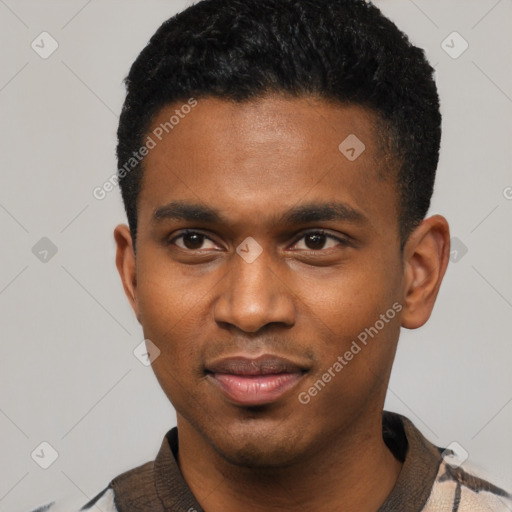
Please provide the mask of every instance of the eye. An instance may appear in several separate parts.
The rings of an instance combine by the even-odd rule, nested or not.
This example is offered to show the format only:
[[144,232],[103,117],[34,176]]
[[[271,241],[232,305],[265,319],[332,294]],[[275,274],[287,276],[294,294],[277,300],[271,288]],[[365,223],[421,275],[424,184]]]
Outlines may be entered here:
[[[217,245],[210,239],[205,235],[199,232],[195,231],[186,231],[172,238],[168,243],[173,244],[182,249],[187,250],[200,250],[204,249],[208,250],[217,248]],[[206,247],[203,246],[204,242],[208,242]]]
[[332,248],[340,245],[344,246],[348,245],[347,241],[321,231],[312,231],[302,235],[302,237],[294,244],[296,249],[301,250],[318,251]]

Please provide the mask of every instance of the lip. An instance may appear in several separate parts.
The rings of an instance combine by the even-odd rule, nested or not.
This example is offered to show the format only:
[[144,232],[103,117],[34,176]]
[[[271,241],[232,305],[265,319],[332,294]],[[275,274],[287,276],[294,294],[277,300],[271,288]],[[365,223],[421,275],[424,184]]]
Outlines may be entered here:
[[218,387],[229,400],[239,405],[252,406],[268,404],[278,400],[289,391],[294,388],[308,370],[306,366],[294,362],[285,358],[269,354],[265,354],[256,358],[238,356],[225,358],[214,361],[206,366],[206,373],[210,381]]

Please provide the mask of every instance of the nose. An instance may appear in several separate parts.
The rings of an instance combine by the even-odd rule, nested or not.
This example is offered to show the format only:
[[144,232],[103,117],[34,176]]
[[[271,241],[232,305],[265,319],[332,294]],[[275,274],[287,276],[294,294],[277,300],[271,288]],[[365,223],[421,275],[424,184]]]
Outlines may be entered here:
[[271,260],[264,251],[257,259],[249,263],[237,254],[233,255],[228,273],[220,283],[220,293],[214,305],[214,318],[219,323],[230,324],[245,332],[252,333],[271,323],[279,324],[289,327],[295,323],[295,308],[293,300],[293,295],[284,281],[271,266]]

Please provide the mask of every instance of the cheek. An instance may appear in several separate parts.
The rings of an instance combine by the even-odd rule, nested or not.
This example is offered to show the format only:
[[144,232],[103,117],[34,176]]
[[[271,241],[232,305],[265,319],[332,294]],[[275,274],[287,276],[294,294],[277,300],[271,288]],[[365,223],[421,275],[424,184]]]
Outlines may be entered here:
[[300,299],[298,303],[302,308],[302,314],[305,318],[310,317],[324,324],[331,334],[343,337],[357,336],[359,332],[372,325],[378,320],[380,315],[386,312],[399,297],[400,281],[397,269],[386,265],[379,265],[379,262],[361,258],[359,262],[354,260],[345,266],[309,276],[304,273],[296,279],[293,292]]
[[190,287],[190,281],[184,278],[182,269],[170,262],[164,251],[154,249],[143,251],[138,255],[137,270],[137,300],[143,326],[148,328],[162,330],[169,330],[182,319],[186,316],[188,311],[194,303],[194,294]]
[[[305,286],[300,290],[301,302],[300,316],[304,319],[301,327],[316,341],[311,348],[318,358],[318,369],[309,381],[308,386],[317,382],[316,389],[321,390],[323,398],[346,404],[355,399],[354,392],[361,393],[360,399],[367,395],[387,378],[394,356],[400,328],[399,311],[402,307],[398,301],[399,280],[393,270],[387,271],[375,266],[346,271],[340,270],[327,277],[319,287]],[[319,380],[328,381],[324,388]],[[374,269],[370,274],[368,268]]]
[[178,296],[170,296],[164,291],[153,288],[150,295],[144,296],[143,323],[144,338],[151,340],[160,350],[159,356],[152,362],[152,369],[161,387],[168,398],[177,410],[192,406],[197,400],[195,394],[198,378],[202,376],[202,367],[199,367],[197,355],[202,323],[199,317],[198,306],[192,301],[184,301]]
[[158,358],[153,364],[155,371],[163,372],[167,370],[172,371],[177,368],[190,358],[200,321],[198,315],[200,304],[199,298],[192,288],[187,287],[176,271],[166,270],[163,264],[154,263],[151,268],[160,270],[152,270],[151,275],[143,275],[138,279],[137,288],[137,298],[141,324],[142,324],[145,338],[149,339],[161,350]]

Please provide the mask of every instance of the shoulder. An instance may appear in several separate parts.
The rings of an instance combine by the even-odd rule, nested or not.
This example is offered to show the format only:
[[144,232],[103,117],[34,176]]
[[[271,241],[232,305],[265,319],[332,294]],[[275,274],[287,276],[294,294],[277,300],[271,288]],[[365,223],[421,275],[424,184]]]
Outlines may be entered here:
[[109,486],[108,486],[97,495],[85,504],[83,498],[81,501],[68,499],[54,502],[41,506],[30,512],[85,512],[91,510],[100,510],[103,512],[118,512],[115,504],[114,497],[115,497],[113,489]]
[[433,512],[441,510],[455,510],[459,512],[483,512],[491,510],[495,512],[509,512],[512,508],[512,495],[505,490],[459,467],[454,467],[442,460],[429,498],[423,512]]
[[404,464],[391,500],[383,510],[392,511],[398,510],[397,503],[401,505],[417,496],[422,496],[417,504],[423,512],[512,512],[512,497],[510,493],[478,475],[479,471],[464,461],[464,467],[460,467],[460,459],[452,449],[438,447],[426,439],[410,420],[398,414],[384,412],[383,433],[386,442],[397,458],[403,457]]
[[[86,512],[90,511],[113,512],[119,512],[119,509],[126,510],[133,510],[132,503],[139,502],[147,497],[156,495],[154,469],[155,461],[150,461],[124,472],[112,479],[106,488],[85,504],[83,497],[79,500],[61,500],[49,503],[29,512]],[[159,455],[166,455],[167,459],[161,460],[162,469],[169,469],[169,466],[164,464],[168,460],[174,460],[174,474],[181,474],[174,459],[172,450],[177,448],[177,430],[176,426],[167,433],[162,442]],[[171,464],[171,473],[173,468]]]

